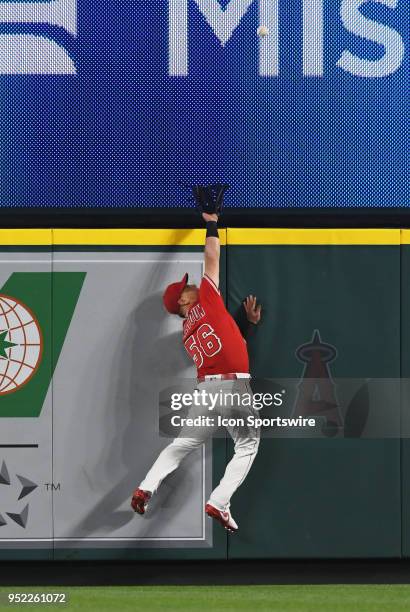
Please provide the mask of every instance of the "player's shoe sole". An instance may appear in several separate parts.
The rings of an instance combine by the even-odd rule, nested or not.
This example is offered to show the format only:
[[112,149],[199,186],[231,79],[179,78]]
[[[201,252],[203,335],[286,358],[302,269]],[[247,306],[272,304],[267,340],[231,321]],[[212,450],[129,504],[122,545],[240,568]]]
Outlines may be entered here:
[[151,497],[151,493],[147,491],[144,491],[138,488],[134,491],[131,502],[131,506],[135,512],[141,515],[145,514],[146,509],[149,501]]
[[238,526],[234,520],[229,512],[225,511],[221,511],[215,507],[211,504],[207,503],[205,507],[205,511],[208,516],[214,519],[220,523],[228,532],[233,533],[238,531]]

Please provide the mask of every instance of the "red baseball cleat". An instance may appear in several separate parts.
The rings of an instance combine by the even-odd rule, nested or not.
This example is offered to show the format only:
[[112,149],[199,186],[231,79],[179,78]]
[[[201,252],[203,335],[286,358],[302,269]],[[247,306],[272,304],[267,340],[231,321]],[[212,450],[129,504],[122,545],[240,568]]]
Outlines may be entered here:
[[132,497],[131,504],[132,507],[135,512],[141,515],[144,514],[151,496],[150,492],[137,488],[134,492]]
[[216,520],[227,530],[232,533],[238,531],[238,526],[232,517],[229,511],[222,511],[218,509],[208,502],[205,507],[205,511],[207,515]]

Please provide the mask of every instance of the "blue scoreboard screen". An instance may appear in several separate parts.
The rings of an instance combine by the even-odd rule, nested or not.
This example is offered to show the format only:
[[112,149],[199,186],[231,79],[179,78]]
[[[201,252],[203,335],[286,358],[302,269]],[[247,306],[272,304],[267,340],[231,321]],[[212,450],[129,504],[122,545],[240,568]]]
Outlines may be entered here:
[[409,50],[410,12],[408,0],[120,0],[0,0],[1,163],[0,207],[106,208],[179,207],[189,205],[179,182],[228,182],[232,187],[226,197],[227,206],[268,208],[343,207],[406,207],[410,206],[409,157]]

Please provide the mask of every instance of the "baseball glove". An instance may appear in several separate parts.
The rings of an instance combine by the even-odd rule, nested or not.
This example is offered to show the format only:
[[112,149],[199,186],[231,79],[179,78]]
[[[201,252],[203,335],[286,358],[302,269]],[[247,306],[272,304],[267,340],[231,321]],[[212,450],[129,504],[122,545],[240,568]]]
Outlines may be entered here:
[[223,207],[223,200],[225,192],[231,187],[227,184],[217,183],[218,184],[204,185],[196,185],[190,186],[194,200],[199,211],[202,213],[215,214],[220,215]]

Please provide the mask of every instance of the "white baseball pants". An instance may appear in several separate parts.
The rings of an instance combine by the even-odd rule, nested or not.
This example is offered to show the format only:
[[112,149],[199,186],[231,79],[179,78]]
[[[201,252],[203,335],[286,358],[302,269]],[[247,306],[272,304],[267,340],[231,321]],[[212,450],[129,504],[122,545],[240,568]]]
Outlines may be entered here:
[[[211,494],[209,502],[221,511],[229,508],[231,498],[246,477],[258,452],[260,433],[258,428],[230,426],[225,426],[235,444],[234,455],[226,467],[225,472],[219,484]],[[185,456],[202,445],[207,438],[218,428],[206,427],[199,427],[193,433],[192,428],[182,428],[180,435],[176,438],[162,451],[144,479],[139,486],[143,490],[153,493],[157,490],[164,478],[176,470]],[[227,392],[253,395],[248,379],[239,379],[232,381],[228,380],[208,381],[198,384],[198,390],[206,389],[209,393],[215,393],[220,389]],[[232,416],[231,410],[222,405],[216,405],[213,411],[209,412],[206,407],[193,407],[187,417],[192,418],[201,414],[216,418],[218,414],[223,417]],[[251,407],[241,408],[241,416],[245,417],[250,414],[257,416],[257,412]]]

